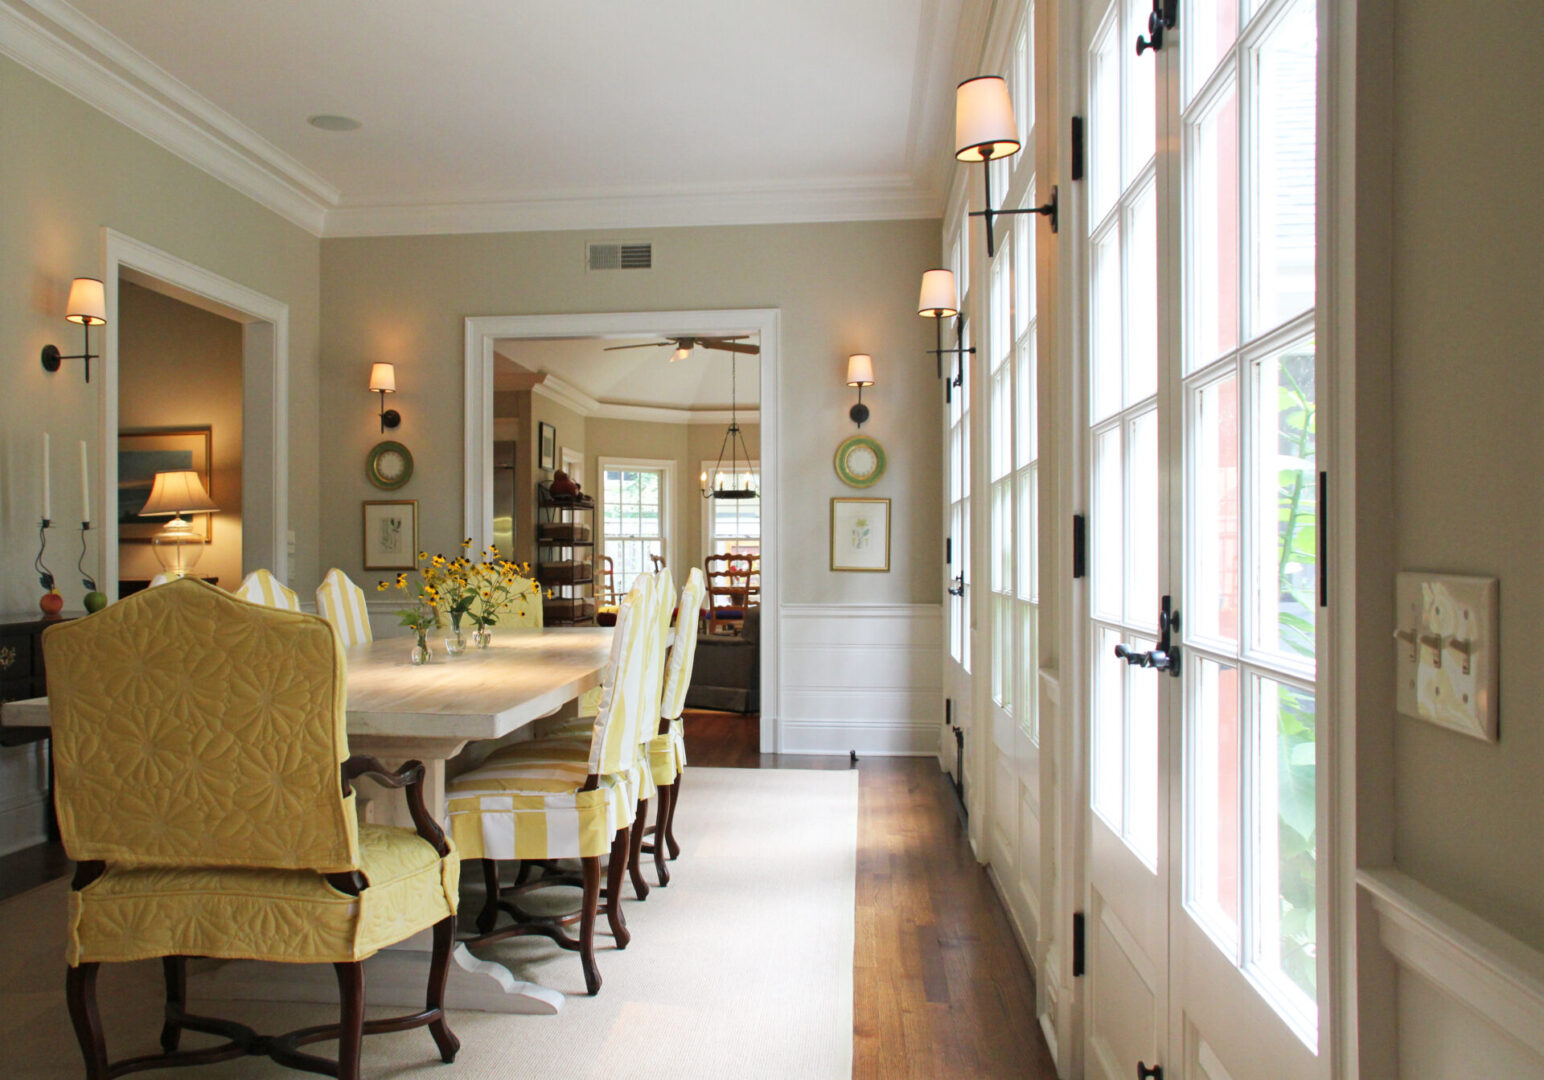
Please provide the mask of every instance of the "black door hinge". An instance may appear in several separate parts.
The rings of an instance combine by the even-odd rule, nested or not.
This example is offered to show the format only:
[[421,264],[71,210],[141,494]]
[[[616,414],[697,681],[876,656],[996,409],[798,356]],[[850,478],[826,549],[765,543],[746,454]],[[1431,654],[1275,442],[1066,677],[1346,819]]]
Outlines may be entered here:
[[1083,117],[1073,116],[1071,120],[1071,141],[1070,174],[1072,181],[1078,181],[1084,179],[1085,171],[1085,121]]
[[952,536],[946,538],[946,551],[945,556],[946,566],[952,565]]
[[1072,975],[1079,978],[1085,974],[1086,964],[1086,918],[1083,912],[1073,912],[1072,966]]
[[1328,551],[1328,486],[1327,471],[1320,470],[1318,478],[1317,509],[1318,528],[1317,547],[1319,607],[1327,607],[1329,602]]
[[1073,565],[1072,575],[1074,579],[1083,578],[1087,573],[1087,550],[1086,519],[1084,515],[1076,514],[1073,517],[1073,549],[1072,553]]

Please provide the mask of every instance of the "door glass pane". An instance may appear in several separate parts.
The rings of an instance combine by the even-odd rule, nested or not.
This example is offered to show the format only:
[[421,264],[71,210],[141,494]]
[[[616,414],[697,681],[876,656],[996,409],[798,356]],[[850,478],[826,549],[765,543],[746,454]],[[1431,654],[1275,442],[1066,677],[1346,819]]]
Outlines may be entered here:
[[1120,59],[1115,20],[1111,19],[1096,40],[1091,50],[1090,65],[1090,155],[1089,170],[1091,202],[1089,224],[1094,229],[1113,206],[1123,185],[1120,167]]
[[[1014,231],[1015,313],[1015,336],[1023,336],[1035,316],[1035,279],[1034,256],[1035,219],[1021,217],[1015,219]],[[1034,186],[1032,181],[1026,194],[1024,206],[1036,206]]]
[[1312,691],[1266,678],[1258,678],[1254,693],[1259,733],[1258,783],[1261,795],[1256,894],[1259,899],[1253,961],[1272,984],[1311,1011],[1316,993],[1316,773],[1315,700]]
[[1158,583],[1160,532],[1159,514],[1158,421],[1156,409],[1150,409],[1132,420],[1129,471],[1129,520],[1126,531],[1128,577],[1125,593],[1125,618],[1129,624],[1156,627],[1160,605]]
[[1258,91],[1255,110],[1255,233],[1251,250],[1256,253],[1250,332],[1254,336],[1313,307],[1315,279],[1316,7],[1312,0],[1298,0],[1270,31],[1256,52]]
[[1158,288],[1156,183],[1150,183],[1136,195],[1128,212],[1127,241],[1128,254],[1126,292],[1127,372],[1124,403],[1128,406],[1151,396],[1157,389],[1157,296]]
[[[1125,119],[1127,134],[1123,187],[1129,185],[1154,157],[1156,142],[1155,136],[1158,105],[1156,76],[1157,64],[1148,57],[1137,58],[1129,44],[1122,54],[1127,62]],[[1152,0],[1125,0],[1127,32],[1122,39],[1128,43],[1134,41],[1138,33],[1145,33],[1149,15],[1153,8]]]
[[1188,607],[1189,633],[1199,638],[1236,643],[1240,611],[1240,521],[1238,444],[1239,428],[1237,375],[1231,374],[1198,390],[1195,394],[1193,444],[1194,461],[1191,476],[1191,601]]
[[1196,95],[1236,37],[1238,21],[1238,0],[1190,0],[1188,13],[1182,15],[1182,24],[1186,29],[1183,53],[1187,64],[1187,102]]
[[1253,538],[1256,648],[1312,664],[1315,656],[1316,573],[1317,555],[1315,360],[1312,341],[1290,347],[1254,366],[1254,385],[1257,533]]
[[1120,407],[1122,392],[1122,345],[1121,272],[1118,228],[1112,223],[1111,227],[1095,241],[1093,248],[1092,312],[1093,316],[1092,365],[1090,396],[1093,420],[1109,416]]
[[1239,862],[1241,837],[1239,692],[1237,668],[1203,657],[1195,668],[1192,711],[1188,829],[1190,879],[1186,888],[1188,904],[1199,920],[1225,945],[1236,962],[1239,931]]
[[1039,595],[1038,561],[1035,557],[1037,528],[1038,480],[1037,467],[1032,466],[1019,473],[1017,499],[1018,521],[1016,529],[1018,533],[1018,585],[1020,598],[1029,601],[1038,601]]
[[1104,617],[1120,619],[1122,608],[1124,529],[1121,430],[1116,427],[1096,435],[1094,450],[1092,544],[1091,586],[1094,611]]
[[1036,340],[1036,328],[1031,327],[1018,346],[1014,379],[1016,402],[1016,464],[1021,467],[1034,460],[1038,455],[1036,364],[1035,360]]
[[1093,807],[1118,835],[1123,833],[1124,712],[1124,686],[1126,663],[1114,655],[1114,647],[1123,641],[1119,633],[1101,626],[1096,632],[1093,664],[1095,669],[1093,715]]
[[[1158,800],[1158,706],[1160,673],[1153,669],[1130,666],[1118,661],[1125,670],[1129,703],[1128,728],[1127,788],[1128,792],[1126,838],[1132,849],[1152,867],[1156,867],[1159,825]],[[1136,650],[1150,650],[1156,647],[1156,640],[1131,638],[1128,643]]]
[[1019,695],[1021,703],[1018,713],[1020,725],[1032,741],[1038,741],[1039,730],[1037,701],[1038,683],[1036,674],[1038,669],[1038,607],[1030,604],[1022,604],[1018,606],[1019,612],[1019,644],[1023,685]]
[[1239,247],[1238,222],[1238,123],[1236,86],[1230,81],[1192,126],[1190,134],[1188,241],[1191,272],[1190,321],[1187,334],[1189,370],[1197,370],[1238,345]]

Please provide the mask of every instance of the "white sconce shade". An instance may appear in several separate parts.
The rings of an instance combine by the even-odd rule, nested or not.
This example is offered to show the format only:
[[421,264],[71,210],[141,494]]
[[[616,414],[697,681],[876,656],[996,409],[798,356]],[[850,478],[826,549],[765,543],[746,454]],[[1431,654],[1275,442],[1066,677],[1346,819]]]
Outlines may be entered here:
[[954,274],[950,269],[931,269],[924,272],[918,303],[920,315],[935,318],[949,318],[958,314]]
[[870,386],[875,383],[872,358],[869,354],[856,354],[848,357],[846,384],[855,387]]
[[209,513],[218,512],[218,506],[212,502],[196,472],[191,469],[156,473],[150,497],[139,513],[143,516],[178,516],[189,513]]
[[372,392],[392,393],[396,392],[394,369],[394,365],[390,363],[373,363],[371,372],[369,388]]
[[68,321],[84,325],[102,325],[106,323],[105,299],[103,283],[97,279],[81,277],[73,280],[68,297],[66,317]]
[[957,88],[956,117],[956,158],[963,161],[986,161],[1012,155],[1021,149],[1006,80],[999,76],[982,76],[961,82]]

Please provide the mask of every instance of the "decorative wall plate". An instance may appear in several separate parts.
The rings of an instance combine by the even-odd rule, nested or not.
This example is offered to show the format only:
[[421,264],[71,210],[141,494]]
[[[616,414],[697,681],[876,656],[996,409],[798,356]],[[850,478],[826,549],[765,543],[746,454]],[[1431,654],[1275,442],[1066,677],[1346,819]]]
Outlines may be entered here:
[[395,490],[406,484],[412,477],[414,464],[411,452],[401,443],[394,441],[383,441],[372,448],[367,459],[367,476],[373,485],[384,490]]
[[847,485],[857,488],[867,488],[876,483],[884,474],[887,462],[885,453],[881,445],[872,436],[854,435],[842,443],[836,451],[834,463],[837,474]]

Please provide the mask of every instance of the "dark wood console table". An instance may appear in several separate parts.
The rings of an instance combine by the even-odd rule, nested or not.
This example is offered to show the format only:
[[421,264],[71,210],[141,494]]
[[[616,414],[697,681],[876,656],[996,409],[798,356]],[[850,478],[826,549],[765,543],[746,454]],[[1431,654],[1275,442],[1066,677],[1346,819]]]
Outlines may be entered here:
[[[0,703],[43,696],[47,693],[41,633],[47,628],[78,616],[69,614],[46,619],[40,612],[0,614]],[[0,727],[0,747],[17,746],[49,739],[48,727]],[[48,813],[48,838],[53,842],[59,838],[53,811],[54,780],[50,745],[47,764]]]

